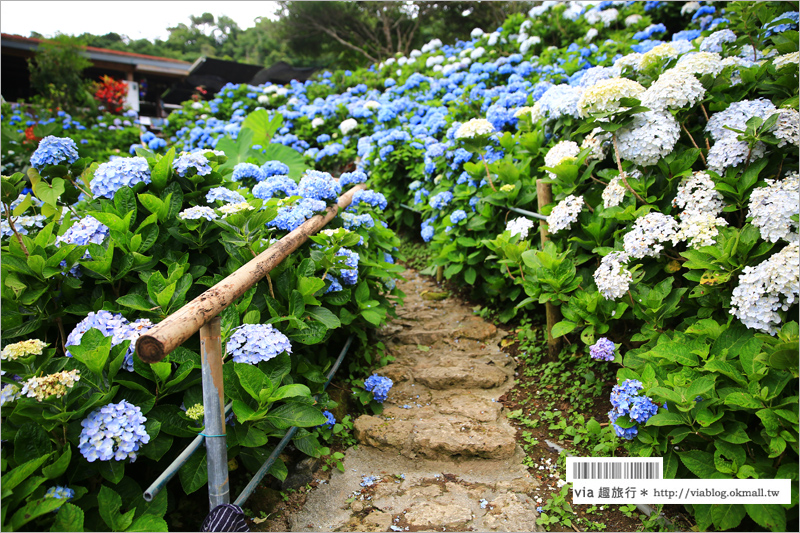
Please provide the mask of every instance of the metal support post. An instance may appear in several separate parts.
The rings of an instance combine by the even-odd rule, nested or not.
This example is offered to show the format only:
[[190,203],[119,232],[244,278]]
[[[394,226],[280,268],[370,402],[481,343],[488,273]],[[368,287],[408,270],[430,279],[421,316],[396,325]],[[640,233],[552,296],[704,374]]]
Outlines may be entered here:
[[200,328],[203,396],[205,428],[204,432],[207,455],[209,503],[211,509],[230,502],[225,418],[220,317],[216,316]]

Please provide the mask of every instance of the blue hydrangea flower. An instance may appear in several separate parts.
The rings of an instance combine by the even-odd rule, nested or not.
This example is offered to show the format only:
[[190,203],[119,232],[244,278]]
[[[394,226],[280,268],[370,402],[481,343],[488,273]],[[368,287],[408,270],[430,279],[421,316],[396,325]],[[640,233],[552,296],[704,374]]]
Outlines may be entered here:
[[450,220],[452,224],[457,224],[463,220],[466,219],[467,215],[465,211],[460,209],[455,211],[450,215]]
[[590,347],[590,354],[591,358],[604,361],[613,361],[614,357],[615,347],[614,343],[605,337],[601,337],[595,344]]
[[97,168],[90,183],[91,192],[96,196],[112,199],[116,191],[125,186],[131,187],[140,182],[147,184],[151,183],[151,172],[146,158],[139,157],[131,158],[118,158],[102,164]]
[[297,183],[286,175],[274,175],[267,178],[263,181],[257,184],[252,190],[252,194],[257,198],[266,200],[274,197],[277,192],[281,192],[287,196],[294,196],[299,194]]
[[80,452],[89,462],[114,460],[121,461],[128,459],[134,462],[140,446],[148,443],[150,438],[145,429],[144,423],[148,420],[142,415],[139,407],[123,400],[117,404],[109,404],[92,412],[88,417],[81,422],[83,429],[80,434],[79,447]]
[[206,196],[207,203],[212,203],[215,201],[221,201],[225,203],[240,203],[246,201],[243,195],[238,192],[222,187],[217,187],[210,189]]
[[615,423],[619,417],[627,415],[635,422],[643,424],[658,411],[659,406],[648,397],[638,395],[643,387],[641,381],[629,379],[620,384],[613,387],[610,399],[613,408],[609,413],[609,418],[617,435],[631,441],[638,433],[638,428],[635,426],[631,428],[623,428]]
[[372,190],[359,190],[354,193],[350,206],[346,209],[350,211],[355,211],[357,204],[364,203],[382,211],[387,208],[388,202],[383,194]]
[[[74,490],[70,488],[61,486],[54,486],[49,488],[46,492],[44,496],[46,498],[60,499],[67,500],[74,498],[75,494]],[[55,512],[61,507],[58,507],[52,511]]]
[[231,354],[234,362],[241,363],[257,364],[262,361],[267,361],[284,352],[291,354],[292,350],[291,344],[288,338],[270,324],[243,324],[233,330],[232,334],[226,345],[226,351]]
[[75,223],[62,235],[57,238],[56,245],[58,246],[62,243],[78,245],[86,245],[90,243],[101,245],[110,232],[109,228],[91,216],[86,216]]
[[[127,340],[131,341],[125,355],[123,366],[128,372],[134,372],[133,355],[135,348],[136,340],[153,326],[152,322],[147,319],[139,319],[131,324],[122,314],[114,314],[105,310],[101,310],[96,313],[91,311],[84,320],[78,323],[68,336],[65,346],[80,345],[83,335],[90,329],[98,329],[105,337],[112,337],[112,347],[117,345]],[[68,358],[73,356],[68,349],[65,354]]]
[[308,219],[315,215],[317,212],[325,210],[327,206],[324,201],[307,198],[302,198],[296,205],[290,206],[286,206],[279,208],[276,216],[268,225],[275,228],[287,231],[292,231]]
[[210,221],[219,217],[212,208],[205,206],[193,206],[195,207],[188,208],[182,211],[178,214],[178,218],[185,220],[195,220],[203,218]]
[[339,185],[329,173],[313,170],[307,170],[301,179],[298,188],[299,194],[308,199],[325,200],[336,202],[340,191]]
[[31,157],[30,162],[31,166],[41,171],[45,167],[49,165],[57,165],[64,162],[71,164],[78,159],[79,156],[75,142],[69,138],[61,138],[53,136],[47,136],[41,140],[37,148]]
[[346,258],[344,264],[350,268],[348,269],[340,269],[340,275],[343,283],[347,285],[356,285],[358,278],[358,266],[360,257],[358,253],[345,248],[342,248],[336,252],[336,256],[341,256]]
[[197,175],[205,176],[211,173],[212,170],[207,159],[203,153],[197,152],[193,153],[183,153],[178,158],[173,161],[173,167],[179,176],[184,177],[188,174],[191,169],[195,170]]
[[240,181],[246,178],[253,178],[259,182],[265,179],[265,175],[261,168],[254,164],[250,163],[240,163],[235,165],[231,178],[234,181]]
[[365,390],[373,393],[373,399],[379,403],[383,403],[387,398],[389,392],[393,385],[392,379],[385,377],[374,374],[365,380],[364,385]]
[[438,209],[442,209],[448,205],[452,201],[453,197],[453,193],[449,191],[444,191],[432,196],[429,200],[429,204],[431,208]]
[[338,292],[344,289],[340,281],[334,276],[328,276],[327,280],[330,280],[330,286],[326,289],[324,295],[332,292]]
[[393,256],[387,252],[384,252],[384,261],[391,264],[395,264],[393,263],[395,262]]
[[340,215],[342,219],[343,228],[350,230],[359,227],[363,227],[370,229],[374,227],[375,223],[373,217],[367,213],[360,215],[356,215],[346,212],[342,212]]
[[327,410],[324,410],[322,414],[326,417],[327,421],[324,423],[318,426],[319,427],[334,428],[332,427],[336,424],[336,420],[334,416],[334,415]]
[[342,191],[348,186],[366,182],[368,178],[365,172],[357,171],[346,173],[341,174],[339,178],[339,185]]
[[323,144],[330,141],[332,137],[328,134],[319,134],[316,139],[317,143],[322,144]]
[[268,161],[262,165],[261,170],[265,179],[275,175],[289,175],[290,169],[287,165],[280,161],[272,160]]

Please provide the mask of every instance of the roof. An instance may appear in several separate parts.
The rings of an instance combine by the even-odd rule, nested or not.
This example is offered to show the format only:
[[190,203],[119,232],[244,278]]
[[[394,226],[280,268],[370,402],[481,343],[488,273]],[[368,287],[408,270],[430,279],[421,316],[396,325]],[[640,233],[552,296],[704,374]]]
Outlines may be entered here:
[[[85,55],[92,60],[130,65],[134,65],[137,71],[159,74],[168,74],[181,76],[188,75],[192,67],[191,63],[175,59],[148,55],[88,46],[85,49]],[[45,39],[32,38],[3,33],[0,36],[0,46],[5,47],[33,51],[38,48],[41,43],[50,42]]]

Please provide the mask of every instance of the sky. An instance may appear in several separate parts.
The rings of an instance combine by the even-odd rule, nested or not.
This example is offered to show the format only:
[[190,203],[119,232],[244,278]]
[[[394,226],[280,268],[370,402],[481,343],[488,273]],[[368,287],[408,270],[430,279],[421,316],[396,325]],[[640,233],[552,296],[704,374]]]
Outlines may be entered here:
[[32,30],[50,38],[58,34],[79,35],[85,32],[100,35],[112,32],[135,39],[146,38],[150,40],[159,39],[165,40],[169,34],[166,28],[176,26],[180,23],[190,24],[189,15],[198,16],[208,11],[216,17],[223,15],[230,17],[243,29],[253,27],[255,18],[261,16],[270,18],[277,6],[277,2],[265,1],[110,1],[103,2],[59,0],[53,1],[2,0],[0,4],[0,29],[2,33],[15,34],[29,37]]

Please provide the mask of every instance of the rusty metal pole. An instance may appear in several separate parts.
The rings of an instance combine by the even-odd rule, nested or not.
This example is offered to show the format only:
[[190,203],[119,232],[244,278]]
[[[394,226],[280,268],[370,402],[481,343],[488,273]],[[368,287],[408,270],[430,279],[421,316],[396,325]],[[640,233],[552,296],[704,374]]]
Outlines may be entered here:
[[[555,324],[561,320],[561,316],[560,309],[550,302],[546,302],[547,339],[548,353],[549,358],[553,360],[557,357],[560,350],[560,339],[552,337],[552,330]],[[542,180],[537,180],[536,184],[538,204],[538,211],[541,213],[544,206],[553,202],[551,184],[542,182]],[[543,221],[540,225],[540,232],[543,249],[545,243],[549,240],[548,235],[548,226]]]
[[220,319],[217,315],[200,328],[203,397],[205,429],[204,430],[207,455],[208,487],[210,509],[230,502],[224,399],[221,332]]

